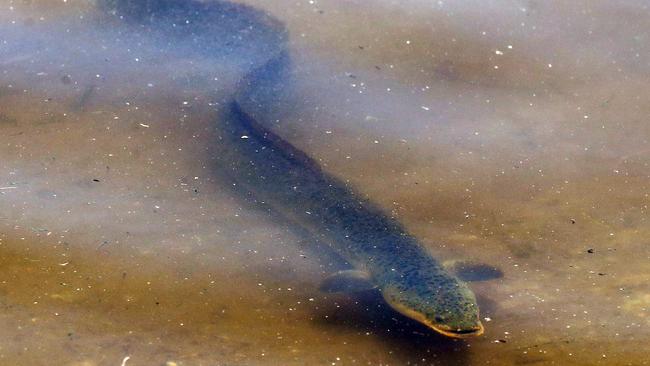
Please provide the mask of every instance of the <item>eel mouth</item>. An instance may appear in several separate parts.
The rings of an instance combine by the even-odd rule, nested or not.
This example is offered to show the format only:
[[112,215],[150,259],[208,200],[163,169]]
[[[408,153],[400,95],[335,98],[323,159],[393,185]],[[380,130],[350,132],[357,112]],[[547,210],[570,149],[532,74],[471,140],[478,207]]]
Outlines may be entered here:
[[400,313],[425,325],[431,329],[443,335],[448,337],[461,339],[474,337],[482,335],[484,332],[484,325],[477,319],[476,325],[468,329],[454,328],[439,324],[435,324],[420,313],[398,303],[389,303],[392,307]]
[[478,322],[478,325],[472,328],[468,329],[458,329],[444,328],[440,326],[432,324],[427,324],[430,328],[443,335],[453,338],[469,338],[482,335],[484,332],[484,328],[481,322]]

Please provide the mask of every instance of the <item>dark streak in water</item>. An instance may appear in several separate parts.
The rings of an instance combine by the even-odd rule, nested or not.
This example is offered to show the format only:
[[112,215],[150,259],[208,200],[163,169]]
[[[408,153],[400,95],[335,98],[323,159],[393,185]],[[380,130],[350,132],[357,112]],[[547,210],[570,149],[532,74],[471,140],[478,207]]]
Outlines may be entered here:
[[92,84],[86,87],[83,92],[77,100],[72,107],[72,110],[77,111],[85,111],[86,108],[91,99],[95,93],[96,89],[96,85]]

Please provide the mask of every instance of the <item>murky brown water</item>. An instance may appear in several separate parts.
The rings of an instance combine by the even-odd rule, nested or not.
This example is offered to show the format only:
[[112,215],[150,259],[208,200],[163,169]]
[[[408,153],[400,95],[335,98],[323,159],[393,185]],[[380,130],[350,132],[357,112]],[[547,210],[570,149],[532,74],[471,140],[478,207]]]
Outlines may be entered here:
[[644,365],[650,358],[650,227],[647,222],[650,187],[650,105],[649,10],[644,2],[556,1],[429,2],[425,1],[246,1],[276,17],[288,27],[295,85],[277,107],[278,133],[321,162],[328,172],[352,182],[357,189],[395,215],[441,259],[469,259],[501,267],[504,278],[472,284],[486,319],[486,335],[466,341],[447,340],[386,309],[377,295],[327,295],[317,292],[319,281],[337,266],[303,233],[247,201],[214,171],[219,162],[214,125],[238,78],[246,73],[246,63],[189,56],[161,58],[155,49],[134,41],[105,42],[85,13],[86,2],[3,1],[0,70],[0,157],[0,365],[376,365],[583,364]]

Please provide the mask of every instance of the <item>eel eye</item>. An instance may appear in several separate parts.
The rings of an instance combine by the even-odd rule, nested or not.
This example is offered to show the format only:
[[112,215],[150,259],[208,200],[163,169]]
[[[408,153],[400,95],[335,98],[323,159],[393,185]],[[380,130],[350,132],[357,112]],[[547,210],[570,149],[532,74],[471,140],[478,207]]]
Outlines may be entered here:
[[444,318],[440,316],[435,316],[434,319],[436,322],[440,323],[444,321]]

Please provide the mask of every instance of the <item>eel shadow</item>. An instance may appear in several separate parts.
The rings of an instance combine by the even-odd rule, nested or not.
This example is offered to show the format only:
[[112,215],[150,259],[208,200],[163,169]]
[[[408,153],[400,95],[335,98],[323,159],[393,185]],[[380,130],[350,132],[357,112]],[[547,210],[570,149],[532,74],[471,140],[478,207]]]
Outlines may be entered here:
[[449,365],[467,365],[469,361],[469,344],[473,341],[467,340],[454,339],[440,335],[418,322],[406,317],[392,309],[383,299],[379,291],[373,290],[355,294],[328,296],[328,300],[332,302],[332,306],[326,306],[318,310],[315,319],[324,326],[335,327],[343,327],[357,331],[361,335],[371,335],[378,338],[387,345],[382,349],[401,360],[403,364],[430,365],[440,364]]

